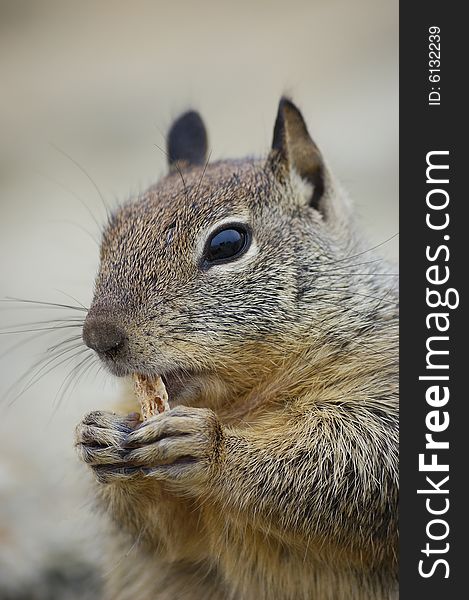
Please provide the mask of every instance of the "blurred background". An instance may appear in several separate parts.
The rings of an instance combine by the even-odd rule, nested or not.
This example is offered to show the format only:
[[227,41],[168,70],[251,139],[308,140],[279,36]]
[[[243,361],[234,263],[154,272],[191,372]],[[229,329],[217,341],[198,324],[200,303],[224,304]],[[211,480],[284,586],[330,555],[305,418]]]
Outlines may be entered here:
[[[113,206],[141,190],[165,173],[165,133],[173,118],[190,106],[200,110],[208,126],[212,159],[265,153],[269,150],[278,100],[282,93],[290,94],[301,108],[312,134],[333,170],[352,196],[371,245],[382,242],[398,232],[398,0],[256,0],[180,2],[144,1],[0,0],[0,296],[88,306],[97,265],[99,233],[106,215],[104,203]],[[86,486],[86,476],[73,455],[73,429],[87,410],[110,407],[118,391],[116,383],[93,364],[77,383],[79,321],[84,311],[1,301],[0,310],[0,599],[94,598],[97,584],[89,575],[88,564],[97,560],[95,539],[99,535]],[[386,257],[397,259],[397,238],[381,246]],[[72,340],[49,351],[49,361],[30,369],[47,351],[68,338]],[[57,331],[46,329],[54,325],[74,325]]]

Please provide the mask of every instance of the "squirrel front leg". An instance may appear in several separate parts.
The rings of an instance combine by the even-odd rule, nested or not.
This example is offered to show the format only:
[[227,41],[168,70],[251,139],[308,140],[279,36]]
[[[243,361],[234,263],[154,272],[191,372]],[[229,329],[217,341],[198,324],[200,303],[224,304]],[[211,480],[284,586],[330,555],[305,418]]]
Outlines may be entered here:
[[350,562],[354,556],[374,564],[395,562],[397,485],[397,416],[373,406],[345,402],[341,404],[316,403],[308,410],[289,414],[285,411],[249,427],[223,427],[212,410],[180,407],[153,418],[126,438],[125,447],[129,448],[125,459],[134,465],[139,465],[146,477],[164,481],[181,493],[196,496],[216,504],[227,518],[231,515],[236,522],[276,535],[284,542],[294,538],[296,544],[337,547]]
[[220,477],[210,483],[213,495],[219,499],[225,513],[231,510],[236,520],[243,517],[262,526],[265,531],[275,534],[282,542],[290,540],[305,547],[330,548],[335,556],[339,552],[347,562],[358,564],[363,560],[373,564],[394,563],[397,540],[397,422],[379,411],[351,405],[324,405],[314,405],[311,411],[288,418],[283,415],[265,425],[238,431],[229,429],[225,431],[223,461]]

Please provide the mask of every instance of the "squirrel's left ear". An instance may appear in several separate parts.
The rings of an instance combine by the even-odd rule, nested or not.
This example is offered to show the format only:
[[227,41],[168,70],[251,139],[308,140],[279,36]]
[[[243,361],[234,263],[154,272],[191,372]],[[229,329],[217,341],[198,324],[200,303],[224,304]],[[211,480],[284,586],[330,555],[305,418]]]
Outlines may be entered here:
[[167,150],[169,166],[171,171],[177,168],[199,165],[204,165],[206,161],[208,142],[206,129],[202,119],[197,111],[188,111],[179,117],[172,125],[169,131],[167,139]]
[[325,169],[321,153],[309,134],[304,120],[300,111],[289,99],[282,97],[279,104],[274,130],[272,148],[268,161],[275,175],[281,179],[287,174],[295,173],[312,186],[312,193],[308,204],[319,211],[325,185]]

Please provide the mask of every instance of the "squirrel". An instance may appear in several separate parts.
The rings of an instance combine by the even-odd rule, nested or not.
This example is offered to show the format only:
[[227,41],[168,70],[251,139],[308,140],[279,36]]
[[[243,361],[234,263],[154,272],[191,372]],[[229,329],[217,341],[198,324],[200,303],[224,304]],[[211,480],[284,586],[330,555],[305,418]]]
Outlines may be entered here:
[[397,597],[398,401],[398,296],[390,265],[377,257],[357,231],[351,203],[332,175],[308,130],[301,112],[289,98],[280,99],[271,149],[266,158],[207,161],[208,137],[200,114],[189,110],[174,122],[167,137],[168,175],[111,215],[103,234],[94,297],[83,327],[83,339],[114,376],[161,376],[167,388],[171,409],[136,426],[136,416],[98,410],[86,415],[76,429],[76,449],[94,474],[97,506],[105,516],[109,562],[105,596],[109,600],[386,600]]

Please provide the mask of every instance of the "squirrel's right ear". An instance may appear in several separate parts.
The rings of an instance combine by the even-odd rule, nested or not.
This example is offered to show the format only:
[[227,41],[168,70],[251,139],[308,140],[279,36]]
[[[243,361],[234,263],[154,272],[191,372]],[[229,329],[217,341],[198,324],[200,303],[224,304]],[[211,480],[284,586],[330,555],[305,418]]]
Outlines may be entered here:
[[279,104],[274,130],[272,148],[268,162],[275,176],[282,181],[293,172],[300,176],[305,181],[312,186],[312,193],[309,203],[314,209],[321,210],[321,201],[324,191],[325,168],[320,150],[310,136],[301,112],[289,99],[282,97]]
[[177,168],[185,167],[195,165],[205,165],[207,154],[208,141],[206,129],[201,117],[196,111],[188,111],[179,117],[172,125],[169,131],[167,139],[167,150],[169,166],[171,171]]

